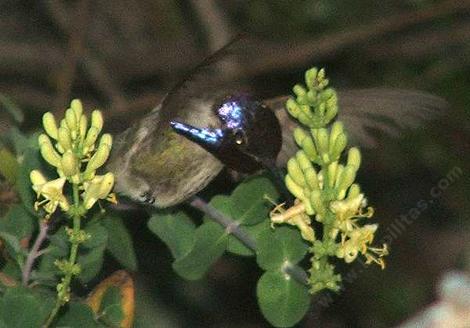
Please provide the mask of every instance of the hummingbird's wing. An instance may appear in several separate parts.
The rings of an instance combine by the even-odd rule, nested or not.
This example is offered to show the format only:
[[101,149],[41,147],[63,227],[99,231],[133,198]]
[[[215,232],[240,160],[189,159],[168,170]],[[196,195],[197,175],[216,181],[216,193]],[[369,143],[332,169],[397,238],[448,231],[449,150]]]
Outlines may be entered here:
[[[424,92],[395,89],[374,88],[365,89],[338,91],[339,108],[338,119],[344,123],[352,144],[357,144],[364,148],[372,148],[377,146],[377,136],[381,134],[396,137],[404,130],[417,127],[425,121],[433,119],[446,111],[449,106],[447,102],[441,98]],[[281,123],[283,130],[283,147],[278,158],[278,164],[283,164],[298,150],[292,136],[293,129],[299,125],[291,118],[284,108],[285,103],[289,96],[283,96],[263,101],[273,109]]]
[[[239,64],[241,52],[243,53],[244,36],[239,36],[214,53],[207,57],[176,84],[172,88],[167,94],[161,103],[159,110],[159,119],[160,125],[168,126],[168,121],[176,119],[190,124],[194,124],[205,121],[204,117],[208,114],[207,107],[212,107],[217,100],[233,93],[248,90],[247,84],[243,79],[238,83],[227,80],[226,73],[231,70],[241,70],[244,68]],[[218,121],[209,123],[220,123]]]

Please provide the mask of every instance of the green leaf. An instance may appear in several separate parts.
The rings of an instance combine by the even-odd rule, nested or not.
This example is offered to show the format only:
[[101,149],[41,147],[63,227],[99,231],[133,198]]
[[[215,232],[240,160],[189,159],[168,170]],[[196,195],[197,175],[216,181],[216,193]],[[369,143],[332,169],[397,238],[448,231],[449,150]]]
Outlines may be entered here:
[[8,233],[15,236],[19,239],[30,237],[34,229],[34,225],[37,221],[37,218],[33,217],[22,205],[16,205],[11,207],[5,217],[0,220],[0,231]]
[[279,196],[278,192],[271,180],[264,176],[254,176],[249,178],[237,186],[230,197],[232,206],[232,217],[238,221],[245,225],[253,225],[264,221],[268,216],[270,209],[272,206],[264,196],[267,196],[275,201]]
[[65,227],[60,227],[57,231],[57,232],[52,235],[51,234],[48,238],[52,245],[56,246],[64,251],[65,255],[68,252],[69,248],[69,238],[66,232]]
[[163,211],[155,212],[148,221],[148,228],[162,240],[169,248],[174,258],[177,259],[181,258],[189,252],[194,242],[194,236],[196,228],[194,224],[184,211],[178,210],[180,211],[172,212]]
[[94,320],[94,314],[90,307],[85,304],[81,303],[69,303],[67,310],[57,321],[56,327],[66,328],[80,328],[84,327],[91,328],[103,327]]
[[[247,247],[238,239],[232,235],[229,236],[227,251],[237,255],[246,256],[251,256],[255,255],[253,251]],[[257,242],[258,238],[262,234],[266,231],[270,230],[270,221],[266,219],[266,220],[258,224],[249,226],[241,226],[240,228],[249,235]]]
[[22,249],[20,245],[20,242],[17,236],[10,234],[6,232],[0,231],[0,237],[5,243],[8,248],[10,254],[11,254],[15,257],[20,254],[25,255],[25,253]]
[[1,108],[3,108],[10,114],[14,121],[18,123],[22,123],[24,120],[24,114],[22,110],[8,97],[0,92],[0,102]]
[[114,217],[108,217],[101,220],[101,224],[107,229],[108,237],[107,249],[116,260],[121,264],[128,269],[132,271],[137,271],[137,261],[135,251],[133,245],[131,236],[125,225],[120,217],[112,216]]
[[105,246],[108,242],[108,230],[100,224],[98,223],[93,223],[85,228],[86,233],[90,234],[90,238],[85,241],[81,246],[88,249],[92,249],[98,247]]
[[35,169],[39,169],[41,165],[39,149],[37,148],[27,148],[23,155],[23,159],[21,165],[20,165],[16,182],[16,188],[21,199],[24,205],[28,211],[34,215],[38,215],[37,214],[33,207],[36,197],[33,191],[32,186],[30,179],[30,174],[31,170]]
[[0,175],[4,177],[10,184],[14,184],[16,180],[18,169],[19,171],[19,165],[17,160],[13,154],[8,150],[0,144],[0,159],[1,157],[0,166]]
[[103,258],[105,249],[104,245],[90,250],[84,254],[80,254],[77,261],[81,268],[81,271],[78,277],[81,282],[86,283],[98,275],[101,270],[103,262]]
[[18,263],[12,260],[7,260],[5,264],[3,266],[1,271],[7,276],[8,276],[18,281],[22,280],[22,275],[21,268]]
[[210,267],[224,252],[227,246],[228,236],[222,232],[223,228],[218,224],[214,222],[206,222],[196,229],[194,239],[194,244],[190,252],[183,257],[178,259],[173,263],[173,267],[179,275],[188,280],[195,280],[199,279],[208,271]]
[[[29,149],[39,149],[38,139],[39,133],[35,133],[27,135],[23,133],[16,127],[12,127],[3,135],[1,136],[5,138],[7,144],[12,145],[14,149],[15,154],[18,156],[23,155]],[[24,160],[21,162],[24,163]]]
[[49,245],[46,250],[46,253],[42,256],[41,256],[39,265],[38,270],[38,276],[49,276],[54,275],[58,273],[58,267],[54,264],[55,260],[65,258],[68,254],[68,250],[62,248],[55,245]]
[[293,229],[290,227],[279,227],[274,230],[265,231],[259,236],[257,246],[257,262],[259,266],[265,270],[278,270],[282,268],[285,263],[296,264],[305,256],[308,247],[301,237],[297,230]]
[[307,286],[303,285],[279,271],[266,271],[259,280],[257,286],[257,293],[258,301],[261,311],[270,324],[276,327],[291,327],[302,319],[308,310],[310,303],[310,297]]
[[122,297],[120,289],[116,287],[109,287],[106,291],[103,297],[99,311],[100,321],[112,326],[118,326],[124,318],[124,314],[122,309],[121,300]]
[[45,315],[51,304],[51,302],[44,298],[34,293],[30,290],[22,287],[12,288],[6,290],[5,294],[0,303],[0,316],[7,327],[12,328],[29,328],[27,327],[35,328],[40,327],[43,322]]

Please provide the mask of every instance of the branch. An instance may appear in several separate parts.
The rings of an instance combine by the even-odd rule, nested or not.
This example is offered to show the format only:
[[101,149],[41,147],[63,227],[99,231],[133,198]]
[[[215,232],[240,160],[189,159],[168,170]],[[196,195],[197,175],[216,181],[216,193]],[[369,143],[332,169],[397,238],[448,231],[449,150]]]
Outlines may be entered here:
[[[199,210],[208,215],[214,221],[226,228],[227,233],[231,234],[239,240],[247,247],[256,253],[256,243],[254,239],[240,228],[239,224],[231,219],[231,218],[225,215],[209,204],[200,198],[196,196],[188,203],[193,207]],[[283,272],[289,275],[297,281],[302,284],[307,285],[307,280],[308,278],[306,273],[303,269],[296,265],[290,265],[283,267]]]
[[49,226],[48,222],[44,220],[41,220],[39,226],[39,232],[34,243],[32,248],[27,257],[22,273],[22,282],[23,286],[28,286],[28,284],[32,270],[35,261],[40,255],[39,249],[43,243],[46,239]]

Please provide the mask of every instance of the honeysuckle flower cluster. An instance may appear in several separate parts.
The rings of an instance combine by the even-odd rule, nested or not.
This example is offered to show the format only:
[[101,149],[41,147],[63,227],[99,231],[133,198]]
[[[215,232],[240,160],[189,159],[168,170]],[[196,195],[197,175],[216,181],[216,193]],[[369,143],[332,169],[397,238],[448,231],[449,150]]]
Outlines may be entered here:
[[[271,213],[271,224],[280,224],[284,223],[296,226],[300,230],[302,238],[310,243],[311,265],[309,272],[310,291],[314,293],[325,288],[337,291],[341,280],[340,276],[334,273],[334,266],[328,262],[328,257],[336,257],[350,264],[361,254],[365,257],[367,264],[374,262],[384,268],[385,264],[383,258],[388,252],[386,244],[379,248],[371,246],[378,225],[362,223],[373,216],[373,209],[367,206],[367,201],[358,184],[354,182],[361,163],[361,155],[358,148],[353,147],[348,150],[345,164],[340,161],[347,145],[347,136],[342,123],[338,121],[330,124],[338,112],[338,104],[336,92],[328,86],[329,82],[323,69],[312,68],[306,72],[305,80],[307,88],[298,84],[293,88],[296,98],[290,98],[286,104],[287,111],[303,125],[294,131],[294,139],[300,149],[288,162],[285,183],[288,189],[296,198],[294,206],[286,210],[279,206]],[[317,239],[312,223],[312,219],[322,224],[322,237]]]
[[[105,200],[116,202],[115,194],[111,193],[114,183],[114,175],[109,172],[99,176],[96,171],[101,168],[108,159],[112,145],[112,138],[110,134],[100,134],[103,127],[103,114],[98,110],[92,111],[90,122],[79,100],[73,100],[65,112],[65,116],[58,124],[53,114],[49,112],[43,115],[42,121],[45,132],[38,137],[40,152],[45,161],[56,169],[58,177],[49,181],[38,169],[29,172],[33,190],[37,193],[37,200],[33,206],[38,212],[41,208],[45,213],[45,223],[59,207],[72,220],[72,227],[66,229],[70,245],[70,253],[68,259],[57,259],[55,263],[58,269],[63,275],[60,282],[57,286],[57,299],[56,304],[48,320],[48,325],[53,321],[61,306],[70,300],[70,285],[72,277],[80,274],[81,269],[77,259],[79,245],[88,240],[91,236],[80,228],[81,221],[89,209],[93,207],[98,200]],[[64,194],[64,190],[67,183],[71,186],[71,195]]]
[[72,100],[70,108],[65,111],[65,118],[58,124],[52,113],[48,112],[43,117],[43,126],[46,134],[41,134],[38,139],[41,155],[49,164],[55,167],[59,178],[48,181],[40,171],[34,170],[30,173],[33,189],[37,194],[38,200],[35,204],[35,209],[44,208],[47,219],[55,212],[58,206],[66,213],[70,208],[69,201],[63,193],[63,188],[66,181],[74,185],[78,185],[85,210],[89,209],[100,199],[106,199],[115,203],[115,196],[111,192],[114,182],[114,176],[111,172],[103,175],[97,175],[96,172],[108,159],[112,145],[112,138],[110,134],[103,134],[97,144],[98,137],[103,127],[103,117],[99,110],[92,111],[90,126],[88,124],[88,118],[83,112],[83,108],[80,100]]

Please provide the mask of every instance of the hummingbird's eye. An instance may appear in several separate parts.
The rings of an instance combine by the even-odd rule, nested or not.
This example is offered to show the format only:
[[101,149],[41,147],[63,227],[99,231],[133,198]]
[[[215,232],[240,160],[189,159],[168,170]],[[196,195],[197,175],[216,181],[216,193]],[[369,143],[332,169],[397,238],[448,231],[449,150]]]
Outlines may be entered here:
[[235,141],[237,145],[243,145],[241,144],[245,143],[245,135],[243,131],[244,130],[239,129],[235,131],[234,136]]

